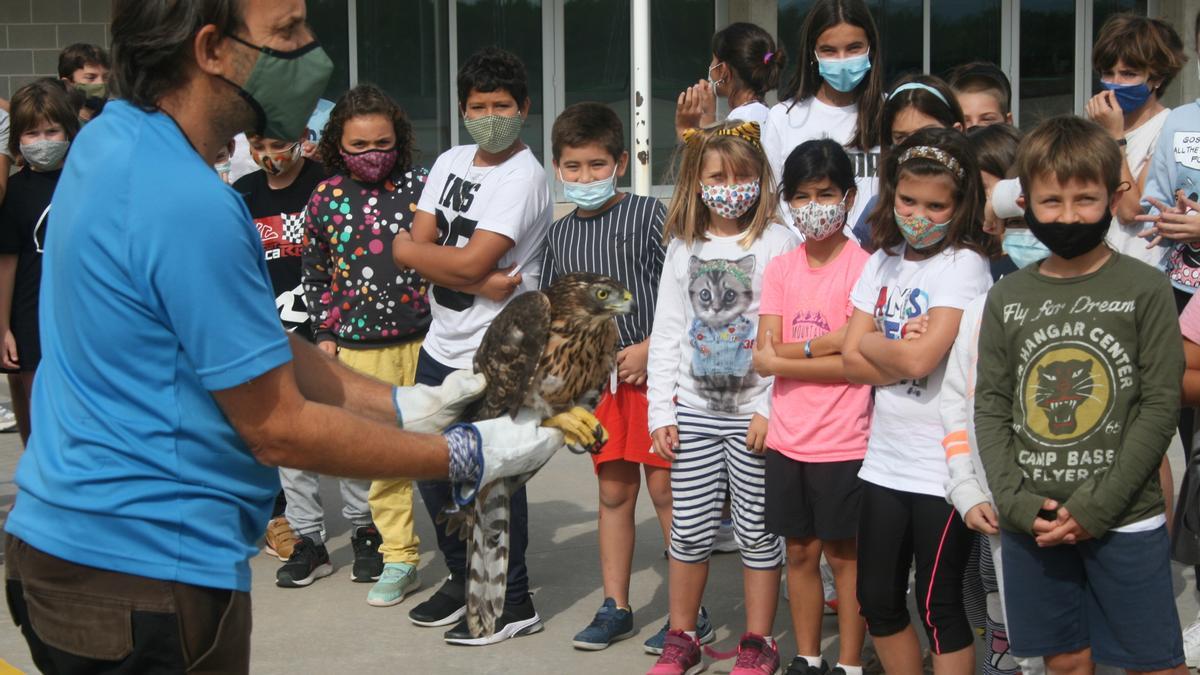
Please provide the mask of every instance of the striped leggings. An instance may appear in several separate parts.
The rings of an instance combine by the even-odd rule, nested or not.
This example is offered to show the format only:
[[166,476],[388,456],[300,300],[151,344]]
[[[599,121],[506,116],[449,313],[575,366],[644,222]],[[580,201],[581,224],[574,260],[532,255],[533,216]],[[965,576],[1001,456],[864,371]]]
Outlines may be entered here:
[[751,416],[726,417],[678,406],[677,414],[680,446],[670,474],[673,500],[670,551],[673,558],[690,564],[708,561],[719,526],[727,485],[729,489],[735,537],[745,566],[755,569],[772,569],[783,564],[782,540],[765,529],[765,457],[746,450],[746,435]]

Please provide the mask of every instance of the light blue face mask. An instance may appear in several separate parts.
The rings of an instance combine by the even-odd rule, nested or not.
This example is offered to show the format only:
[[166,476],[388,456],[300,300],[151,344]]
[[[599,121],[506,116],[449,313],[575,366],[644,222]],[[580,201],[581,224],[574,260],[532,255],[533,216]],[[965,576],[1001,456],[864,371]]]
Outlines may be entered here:
[[582,209],[588,211],[596,210],[603,205],[616,194],[615,182],[616,178],[616,171],[614,167],[614,174],[608,178],[598,180],[587,183],[569,182],[562,179],[561,170],[559,172],[559,178],[563,185],[565,197]]
[[840,59],[824,58],[817,57],[821,77],[831,86],[838,91],[845,93],[852,91],[860,84],[871,67],[869,50],[863,54]]
[[1021,228],[1019,229],[1007,229],[1004,234],[1002,242],[1002,249],[1019,269],[1031,264],[1046,258],[1050,255],[1049,249],[1033,235],[1032,230]]

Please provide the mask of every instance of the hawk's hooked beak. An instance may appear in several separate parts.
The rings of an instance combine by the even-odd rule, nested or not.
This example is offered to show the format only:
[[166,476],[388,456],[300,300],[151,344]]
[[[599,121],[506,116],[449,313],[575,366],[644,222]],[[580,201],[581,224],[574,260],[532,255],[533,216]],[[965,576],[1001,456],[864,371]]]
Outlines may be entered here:
[[634,303],[632,293],[626,289],[619,299],[610,302],[607,306],[614,314],[626,314],[630,313],[636,308],[636,304]]

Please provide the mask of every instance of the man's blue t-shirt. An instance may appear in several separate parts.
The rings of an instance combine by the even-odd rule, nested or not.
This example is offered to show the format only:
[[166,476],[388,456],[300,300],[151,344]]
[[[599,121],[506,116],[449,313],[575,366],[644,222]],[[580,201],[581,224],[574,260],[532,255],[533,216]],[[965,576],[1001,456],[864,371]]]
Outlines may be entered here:
[[34,388],[32,438],[15,475],[20,492],[5,529],[37,549],[78,564],[135,575],[217,588],[249,590],[249,558],[268,518],[279,483],[276,471],[257,462],[209,393],[237,386],[290,361],[292,352],[279,320],[258,234],[242,199],[219,179],[169,116],[115,101],[77,137],[52,202],[53,230],[44,248],[40,325],[43,353]]

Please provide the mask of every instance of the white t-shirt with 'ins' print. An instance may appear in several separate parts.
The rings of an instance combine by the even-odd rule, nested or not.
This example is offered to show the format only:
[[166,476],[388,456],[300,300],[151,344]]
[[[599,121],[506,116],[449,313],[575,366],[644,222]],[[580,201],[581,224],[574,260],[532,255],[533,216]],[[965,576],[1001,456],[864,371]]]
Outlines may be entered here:
[[[429,174],[417,208],[437,217],[438,244],[463,248],[477,230],[484,230],[504,236],[515,244],[499,261],[498,268],[519,264],[523,282],[509,298],[538,288],[541,266],[539,257],[546,232],[552,221],[553,204],[543,167],[528,148],[523,149],[501,164],[493,167],[473,166],[477,145],[465,145],[452,148],[439,156]],[[498,302],[432,284],[429,291],[432,320],[422,348],[439,363],[454,368],[468,368],[487,328],[508,300]]]

